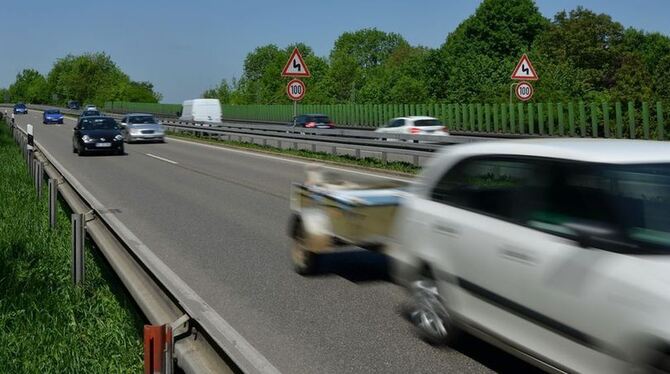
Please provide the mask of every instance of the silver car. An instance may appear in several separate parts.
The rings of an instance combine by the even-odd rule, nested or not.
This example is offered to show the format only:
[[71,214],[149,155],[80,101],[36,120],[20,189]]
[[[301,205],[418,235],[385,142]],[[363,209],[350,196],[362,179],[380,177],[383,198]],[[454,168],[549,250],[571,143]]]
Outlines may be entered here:
[[164,142],[165,133],[164,128],[151,114],[134,113],[132,114],[128,114],[122,118],[121,123],[124,138],[127,143],[130,143],[138,141],[151,141]]

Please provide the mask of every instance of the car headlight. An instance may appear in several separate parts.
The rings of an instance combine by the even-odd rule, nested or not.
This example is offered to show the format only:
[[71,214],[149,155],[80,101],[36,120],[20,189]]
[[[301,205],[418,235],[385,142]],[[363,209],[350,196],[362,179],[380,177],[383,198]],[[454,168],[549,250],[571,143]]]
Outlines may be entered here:
[[84,135],[82,138],[83,141],[87,143],[90,142],[94,141],[87,135]]
[[123,136],[119,134],[120,135],[116,135],[114,138],[115,141],[119,141],[123,140]]

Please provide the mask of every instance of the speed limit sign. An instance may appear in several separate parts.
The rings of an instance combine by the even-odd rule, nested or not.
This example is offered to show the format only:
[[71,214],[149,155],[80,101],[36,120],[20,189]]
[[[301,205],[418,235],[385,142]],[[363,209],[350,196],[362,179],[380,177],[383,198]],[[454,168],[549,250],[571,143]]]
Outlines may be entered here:
[[288,83],[287,88],[287,94],[290,99],[295,101],[299,101],[304,97],[306,90],[305,84],[301,80],[297,79],[293,79]]
[[522,101],[527,101],[531,99],[534,93],[534,90],[531,84],[527,82],[521,82],[516,86],[516,90],[515,90],[517,98]]

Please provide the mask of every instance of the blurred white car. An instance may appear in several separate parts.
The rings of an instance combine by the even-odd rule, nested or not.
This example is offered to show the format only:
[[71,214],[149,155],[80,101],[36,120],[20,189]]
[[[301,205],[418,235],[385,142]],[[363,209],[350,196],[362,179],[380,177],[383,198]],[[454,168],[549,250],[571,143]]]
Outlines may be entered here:
[[444,124],[443,124],[436,118],[424,116],[410,116],[408,117],[400,117],[392,119],[383,127],[378,128],[374,131],[378,133],[395,134],[429,135],[448,135],[448,131]]
[[588,373],[670,373],[670,148],[665,142],[625,140],[545,139],[476,143],[446,148],[432,160],[399,208],[388,253],[392,259],[394,279],[411,289],[414,302],[411,318],[424,338],[432,343],[451,343],[461,330],[476,335],[548,371]]

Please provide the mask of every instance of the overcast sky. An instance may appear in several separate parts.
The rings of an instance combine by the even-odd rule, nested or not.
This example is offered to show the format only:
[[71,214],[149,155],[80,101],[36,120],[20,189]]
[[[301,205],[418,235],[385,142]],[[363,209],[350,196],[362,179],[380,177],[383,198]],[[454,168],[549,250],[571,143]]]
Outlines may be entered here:
[[[2,0],[0,15],[0,28],[4,43],[0,50],[0,87],[7,87],[21,69],[30,67],[46,74],[56,59],[65,55],[104,50],[133,80],[153,82],[157,90],[164,95],[163,101],[170,103],[196,97],[225,78],[240,77],[245,55],[257,46],[272,43],[281,47],[300,41],[310,45],[318,55],[327,56],[336,38],[343,32],[374,27],[384,31],[401,33],[411,44],[438,47],[461,21],[473,13],[480,0],[353,0],[319,1],[312,0],[268,1],[193,0],[189,1],[157,0],[121,0],[107,1],[59,0]],[[670,34],[670,0],[537,0],[540,11],[549,18],[562,9],[571,10],[580,4],[597,12],[607,13],[626,26]]]

